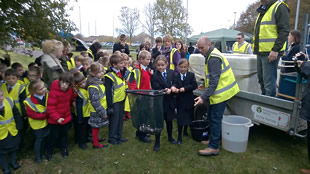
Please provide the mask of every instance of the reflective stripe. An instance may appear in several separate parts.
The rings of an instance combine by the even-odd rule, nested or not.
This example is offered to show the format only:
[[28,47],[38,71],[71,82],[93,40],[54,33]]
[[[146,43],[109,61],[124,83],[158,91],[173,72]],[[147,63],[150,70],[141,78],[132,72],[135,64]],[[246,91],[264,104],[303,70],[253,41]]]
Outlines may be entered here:
[[81,92],[82,91],[78,90],[78,95],[82,98],[83,102],[83,106],[84,106],[88,103],[87,102],[84,96]]
[[[225,73],[226,71],[230,69],[230,65],[226,66],[225,67],[225,62],[224,64],[224,68],[222,70],[221,74]],[[205,79],[209,79],[209,74],[205,76],[207,78]]]
[[135,73],[136,85],[139,90],[140,87],[140,74],[139,69],[134,69]]
[[275,39],[259,39],[259,42],[275,42],[277,40]]
[[9,98],[7,96],[6,99],[9,103],[12,109],[13,109],[14,105],[13,101]]
[[271,21],[267,21],[261,22],[261,25],[276,25],[275,14],[276,10],[278,7],[282,2],[280,1],[278,1],[275,6],[275,9],[274,7],[272,13],[272,17]]
[[94,56],[91,50],[89,49],[88,48],[87,53],[89,53],[91,55],[93,60],[94,60]]
[[231,85],[228,86],[218,90],[213,93],[213,95],[216,95],[224,92],[227,91],[235,86],[237,83],[235,80]]
[[11,123],[14,119],[14,117],[12,117],[8,120],[2,121],[0,121],[0,125],[3,125]]
[[121,88],[123,85],[123,83],[117,84],[117,80],[116,79],[114,75],[113,77],[113,75],[109,73],[107,74],[106,75],[112,78],[114,82],[114,84],[113,88],[116,89]]
[[45,109],[44,108],[43,112],[40,112],[36,105],[37,104],[35,104],[31,101],[30,97],[25,99],[27,101],[31,108],[32,108],[36,111],[34,112],[43,113],[47,110]]
[[248,42],[244,51],[245,54],[249,52],[248,51],[250,44]]

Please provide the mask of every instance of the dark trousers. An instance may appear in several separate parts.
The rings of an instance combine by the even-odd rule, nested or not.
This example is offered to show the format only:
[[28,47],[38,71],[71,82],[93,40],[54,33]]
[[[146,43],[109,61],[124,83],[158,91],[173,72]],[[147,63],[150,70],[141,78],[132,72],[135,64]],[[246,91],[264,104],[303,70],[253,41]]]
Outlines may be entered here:
[[71,126],[71,122],[68,123],[64,125],[49,124],[50,128],[50,134],[48,148],[48,152],[52,154],[58,142],[60,143],[60,146],[58,146],[62,149],[66,149],[67,147],[67,141],[68,131]]
[[77,134],[79,134],[78,141],[79,144],[85,144],[87,142],[88,134],[90,127],[90,125],[88,123],[89,117],[85,117],[85,119],[84,117],[81,123],[78,123],[78,129],[79,133]]
[[35,130],[33,130],[35,137],[34,150],[35,154],[35,158],[37,159],[41,159],[41,156],[45,153],[47,142],[47,138],[49,134],[49,126],[46,127],[41,129]]
[[310,123],[308,120],[307,123],[307,144],[308,156],[310,162]]
[[[2,170],[9,170],[8,162],[7,159],[7,155],[5,154],[0,154],[0,164],[2,168]],[[10,162],[11,164],[15,164],[16,162],[16,151],[8,153],[8,155],[11,161]]]
[[78,133],[80,133],[79,129],[79,125],[78,120],[76,115],[71,113],[72,117],[72,120],[71,120],[73,124],[74,132],[74,139],[75,143],[78,143],[79,141],[80,134]]
[[210,122],[210,142],[208,145],[208,147],[214,149],[218,149],[220,144],[221,133],[222,127],[222,120],[224,111],[226,107],[226,101],[225,101],[221,103],[210,105],[209,104],[208,111],[208,118]]
[[109,117],[110,124],[109,125],[109,141],[117,141],[122,137],[123,123],[124,105],[124,101],[122,101],[113,104],[113,115]]

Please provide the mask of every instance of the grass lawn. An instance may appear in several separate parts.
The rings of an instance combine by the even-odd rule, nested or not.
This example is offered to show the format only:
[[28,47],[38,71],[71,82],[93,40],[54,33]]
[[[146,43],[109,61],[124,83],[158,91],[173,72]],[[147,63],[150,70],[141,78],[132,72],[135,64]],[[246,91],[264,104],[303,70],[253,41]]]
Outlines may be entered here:
[[[124,122],[123,135],[130,141],[118,146],[114,146],[110,145],[107,149],[93,149],[91,143],[88,143],[88,149],[82,150],[74,143],[73,128],[71,128],[69,138],[69,158],[63,159],[58,150],[51,162],[45,161],[40,164],[34,163],[34,153],[31,144],[32,139],[30,130],[28,130],[26,138],[27,142],[22,151],[18,155],[18,160],[22,167],[15,173],[26,174],[40,173],[77,174],[93,174],[110,173],[114,174],[123,173],[152,173],[197,173],[234,174],[246,174],[250,173],[265,174],[289,174],[300,173],[299,168],[310,168],[309,162],[307,158],[306,141],[300,138],[290,136],[284,132],[265,126],[255,126],[251,128],[249,137],[248,150],[244,153],[232,153],[220,148],[220,156],[206,157],[196,155],[199,150],[207,146],[192,140],[190,130],[189,137],[184,137],[182,145],[173,145],[168,143],[166,130],[162,131],[161,142],[161,149],[158,153],[153,151],[153,143],[149,144],[145,144],[138,141],[135,137],[135,131],[130,120]],[[26,66],[35,59],[27,56],[21,56],[11,52],[12,62],[19,61],[26,67]],[[102,137],[107,138],[108,132],[108,128],[106,127],[101,129],[100,134]],[[177,138],[177,129],[176,122],[174,122],[174,138]],[[0,50],[0,57],[5,53]],[[152,139],[154,143],[154,135]]]
[[[22,64],[24,67],[24,68],[28,69],[28,64],[35,61],[35,58],[24,55],[20,55],[13,52],[9,52],[8,54],[10,55],[11,59],[11,64],[15,63],[13,62],[18,62]],[[3,58],[3,55],[6,53],[2,50],[0,50],[0,57]]]

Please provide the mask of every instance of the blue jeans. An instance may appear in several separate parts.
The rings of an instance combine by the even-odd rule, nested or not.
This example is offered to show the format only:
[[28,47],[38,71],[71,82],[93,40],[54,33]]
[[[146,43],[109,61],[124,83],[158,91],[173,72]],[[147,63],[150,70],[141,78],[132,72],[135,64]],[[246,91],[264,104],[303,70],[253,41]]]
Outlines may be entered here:
[[269,62],[268,55],[259,55],[258,53],[257,58],[257,69],[258,81],[261,87],[262,95],[265,95],[275,97],[276,95],[276,88],[277,72],[277,68],[280,56],[278,56],[277,60],[273,61],[274,62]]
[[214,149],[218,149],[220,144],[221,133],[222,129],[222,124],[223,114],[226,107],[226,101],[224,101],[224,102],[212,105],[209,105],[208,110],[208,119],[210,123],[210,140],[208,146],[210,148]]

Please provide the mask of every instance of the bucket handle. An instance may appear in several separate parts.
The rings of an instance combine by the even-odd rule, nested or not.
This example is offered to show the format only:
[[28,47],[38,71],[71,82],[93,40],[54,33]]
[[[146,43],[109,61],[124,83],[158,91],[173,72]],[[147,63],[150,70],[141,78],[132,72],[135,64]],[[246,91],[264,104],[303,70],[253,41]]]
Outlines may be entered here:
[[250,123],[248,124],[243,125],[248,128],[252,127],[253,126],[255,125],[252,123]]

